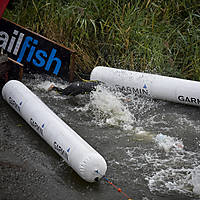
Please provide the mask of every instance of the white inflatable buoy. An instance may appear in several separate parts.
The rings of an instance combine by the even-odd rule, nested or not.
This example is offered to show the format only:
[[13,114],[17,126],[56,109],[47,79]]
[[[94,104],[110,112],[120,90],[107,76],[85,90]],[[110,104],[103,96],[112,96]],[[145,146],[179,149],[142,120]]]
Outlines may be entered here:
[[15,80],[11,80],[5,84],[2,90],[2,96],[15,111],[37,132],[69,165],[85,180],[89,182],[94,182],[99,180],[105,174],[107,169],[107,165],[103,157],[95,150],[52,111],[34,94],[22,83]]
[[90,80],[96,80],[101,81],[111,86],[115,86],[117,90],[124,92],[128,94],[135,94],[139,95],[148,96],[152,98],[170,101],[178,103],[188,104],[196,106],[200,106],[200,82],[169,77],[158,75],[131,71],[113,68],[98,66],[93,69],[90,76]]

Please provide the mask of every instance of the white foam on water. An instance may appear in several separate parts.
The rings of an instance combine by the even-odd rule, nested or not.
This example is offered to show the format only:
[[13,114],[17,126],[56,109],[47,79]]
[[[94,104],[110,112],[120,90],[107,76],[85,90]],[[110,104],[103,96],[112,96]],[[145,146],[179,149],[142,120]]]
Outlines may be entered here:
[[92,111],[94,116],[94,119],[97,124],[101,126],[103,125],[116,126],[121,128],[124,130],[132,130],[133,128],[133,124],[136,120],[134,114],[130,112],[127,105],[122,101],[126,101],[125,97],[121,94],[112,92],[106,88],[100,85],[96,87],[96,91],[91,92],[90,97],[89,107]]
[[177,138],[168,136],[160,133],[161,134],[156,135],[154,139],[155,141],[161,149],[165,149],[163,150],[167,153],[171,150],[169,149],[175,148],[177,150],[183,150],[184,146],[182,140],[178,140]]
[[[108,88],[102,85],[98,85],[96,88],[96,91],[92,91],[90,94],[90,101],[83,107],[73,108],[74,110],[86,112],[91,111],[93,116],[93,122],[99,126],[111,126],[118,127],[125,131],[131,131],[133,134],[137,132],[135,127],[142,127],[144,123],[149,124],[147,117],[145,121],[140,119],[142,115],[147,115],[148,111],[156,109],[160,102],[156,103],[152,100],[146,99],[148,98],[143,98],[137,97],[133,95],[125,95],[120,92],[113,91],[112,88]],[[145,132],[145,130],[142,131]]]
[[65,84],[56,82],[54,82],[46,80],[47,81],[42,81],[38,84],[36,86],[37,89],[48,91],[49,87],[52,85],[57,87],[60,88],[64,89],[65,88],[70,84],[67,82]]
[[35,85],[34,89],[42,91],[43,89],[44,91],[44,92],[42,96],[49,97],[56,99],[68,99],[68,97],[64,95],[61,95],[57,92],[53,90],[51,90],[49,91],[50,86],[52,86],[52,85],[62,89],[66,88],[69,84],[68,82],[64,83],[57,82],[53,81],[45,80],[46,81],[41,81],[41,82]]
[[147,178],[150,191],[153,192],[157,191],[163,193],[170,191],[176,191],[181,193],[185,193],[192,194],[200,196],[200,165],[194,168],[184,168],[184,167],[179,169],[173,168],[170,167],[166,169],[162,169],[154,174],[151,178]]
[[126,134],[131,137],[132,135],[132,139],[137,141],[148,142],[152,142],[154,137],[154,134],[150,131],[144,130],[144,128],[142,127],[135,127],[133,132]]
[[200,196],[200,175],[199,154],[185,150],[182,140],[162,134],[158,134],[154,139],[160,150],[164,150],[165,154],[164,156],[161,151],[153,154],[149,153],[145,154],[146,160],[154,169],[152,175],[147,175],[145,179],[148,181],[148,186],[151,192],[167,193],[170,191],[174,191],[191,195],[196,195]]
[[43,81],[36,85],[36,89],[37,87],[38,89],[48,91],[48,90],[51,85],[55,85],[53,86],[57,85],[53,82],[49,81]]
[[193,192],[198,195],[200,195],[200,165],[198,166],[191,171],[191,177],[190,182],[193,187]]

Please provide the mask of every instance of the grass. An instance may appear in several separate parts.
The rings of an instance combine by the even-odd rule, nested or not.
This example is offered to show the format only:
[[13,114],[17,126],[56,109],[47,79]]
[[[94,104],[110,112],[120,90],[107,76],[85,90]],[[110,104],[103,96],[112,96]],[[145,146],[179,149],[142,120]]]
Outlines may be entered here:
[[89,74],[94,67],[98,65],[102,65],[119,68],[154,73],[187,79],[200,80],[200,4],[198,0],[170,0],[166,1],[156,0],[133,0],[129,1],[125,0],[82,0],[78,1],[70,0],[64,0],[60,1],[52,0],[19,0],[14,2],[11,8],[6,10],[4,17],[13,21],[77,51],[76,61],[77,71],[80,75],[85,74]]

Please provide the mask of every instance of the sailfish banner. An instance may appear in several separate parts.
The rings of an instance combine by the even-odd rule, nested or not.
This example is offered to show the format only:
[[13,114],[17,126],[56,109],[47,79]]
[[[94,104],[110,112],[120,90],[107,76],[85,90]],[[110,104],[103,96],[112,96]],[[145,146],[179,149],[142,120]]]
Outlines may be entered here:
[[12,22],[4,18],[0,18],[0,48],[3,48],[9,57],[24,65],[25,69],[23,71],[40,72],[61,77],[67,80],[69,79],[69,75],[70,61],[71,55],[73,51],[50,40],[42,36]]

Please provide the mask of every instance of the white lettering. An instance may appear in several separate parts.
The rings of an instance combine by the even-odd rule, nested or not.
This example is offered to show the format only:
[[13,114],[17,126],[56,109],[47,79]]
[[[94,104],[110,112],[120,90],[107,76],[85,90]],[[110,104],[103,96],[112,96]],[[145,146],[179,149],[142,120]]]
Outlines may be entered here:
[[19,37],[16,44],[15,48],[13,52],[14,55],[18,55],[17,54],[21,45],[22,41],[24,37],[24,35],[25,34],[21,33],[20,32]]
[[4,41],[2,42],[4,43],[0,44],[0,48],[1,47],[4,49],[6,49],[6,45],[7,45],[9,39],[9,35],[5,32],[1,31],[0,34],[0,41]]

